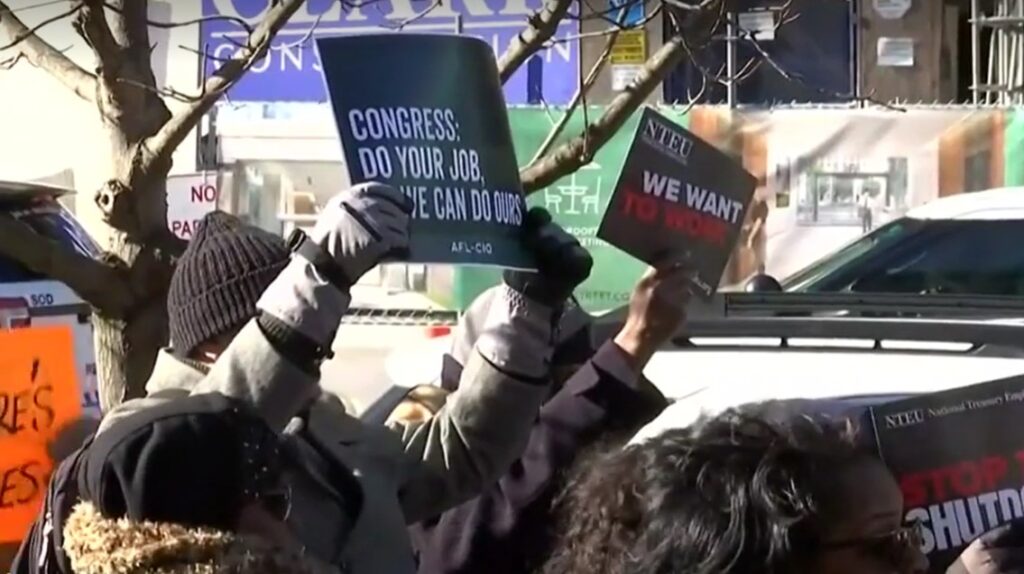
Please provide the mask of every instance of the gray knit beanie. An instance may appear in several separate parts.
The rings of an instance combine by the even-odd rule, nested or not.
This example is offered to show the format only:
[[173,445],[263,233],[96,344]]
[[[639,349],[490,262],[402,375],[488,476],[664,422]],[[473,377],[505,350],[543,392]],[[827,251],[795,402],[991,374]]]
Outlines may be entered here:
[[201,344],[238,329],[256,315],[256,301],[288,263],[290,253],[282,238],[258,228],[246,225],[232,215],[217,211],[205,216],[178,263],[170,284],[168,296],[169,329],[172,348],[178,356],[185,357]]

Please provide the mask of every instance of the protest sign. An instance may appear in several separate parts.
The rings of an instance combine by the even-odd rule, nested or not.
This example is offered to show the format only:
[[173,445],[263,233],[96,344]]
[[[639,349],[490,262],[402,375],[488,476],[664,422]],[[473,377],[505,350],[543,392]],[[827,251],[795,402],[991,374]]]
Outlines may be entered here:
[[39,444],[8,438],[0,439],[0,543],[16,543],[21,541],[27,533],[42,505],[53,464],[47,451],[45,444]]
[[393,185],[413,201],[410,262],[423,263],[480,264],[529,269],[534,265],[517,238],[525,207],[504,101],[493,53],[487,44],[475,38],[410,34],[383,34],[318,39],[317,44],[351,183],[377,181]]
[[45,442],[66,424],[80,417],[82,408],[74,360],[73,336],[69,327],[57,326],[0,331],[0,393],[0,438],[20,438],[33,442]]
[[873,407],[870,414],[880,455],[899,481],[904,497],[905,518],[907,522],[919,521],[923,527],[923,551],[928,555],[931,572],[944,572],[971,541],[1003,523],[1024,517],[1024,433],[1018,430],[1024,417],[1024,376],[1010,378],[911,398]]
[[689,260],[694,270],[694,293],[709,300],[715,292],[738,235],[757,181],[731,158],[651,108],[645,108],[611,201],[598,231],[598,237],[651,265]]
[[70,327],[60,326],[4,330],[0,332],[0,414],[0,541],[18,541],[23,535],[39,508],[51,467],[47,445],[65,425],[81,417],[82,407],[74,359],[73,336]]

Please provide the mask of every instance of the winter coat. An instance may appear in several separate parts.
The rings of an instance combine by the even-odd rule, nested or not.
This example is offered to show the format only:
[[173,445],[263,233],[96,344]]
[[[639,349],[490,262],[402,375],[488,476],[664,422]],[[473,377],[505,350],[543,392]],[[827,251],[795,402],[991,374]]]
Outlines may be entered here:
[[340,570],[295,552],[274,547],[258,538],[202,528],[192,528],[174,524],[143,522],[104,518],[91,503],[83,502],[75,507],[65,526],[64,549],[76,574],[343,574]]
[[[292,506],[289,521],[295,534],[311,553],[332,564],[346,564],[354,574],[409,574],[417,570],[406,525],[434,516],[468,499],[499,477],[524,447],[533,421],[549,387],[533,382],[522,382],[495,368],[478,353],[472,355],[463,374],[461,387],[437,416],[421,424],[407,426],[394,433],[383,426],[365,425],[345,412],[341,402],[320,392],[317,378],[291,364],[272,347],[254,321],[247,324],[206,375],[197,365],[182,362],[166,351],[160,354],[146,392],[177,389],[187,392],[217,392],[251,401],[270,424],[292,439],[302,467],[292,478]],[[363,490],[363,504],[350,535],[346,539],[337,519],[348,496],[335,490],[329,469],[340,463],[354,472]],[[166,398],[162,396],[130,400],[106,415],[101,432],[118,418]]]
[[668,404],[667,399],[627,364],[623,351],[612,342],[608,342],[568,380],[565,384],[541,409],[539,418],[533,427],[525,452],[502,478],[476,498],[411,528],[415,548],[419,556],[421,574],[459,573],[518,574],[532,572],[544,562],[554,543],[556,526],[552,513],[553,501],[563,488],[565,475],[581,451],[585,451],[610,433],[631,433],[657,416]]

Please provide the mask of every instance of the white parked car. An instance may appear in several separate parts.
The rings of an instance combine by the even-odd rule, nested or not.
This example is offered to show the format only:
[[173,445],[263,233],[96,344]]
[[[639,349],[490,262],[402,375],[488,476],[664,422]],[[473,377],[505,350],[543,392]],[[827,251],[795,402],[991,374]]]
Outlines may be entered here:
[[765,291],[778,290],[814,293],[829,292],[945,293],[1003,295],[1024,295],[1024,250],[1016,247],[1024,243],[1024,186],[955,195],[935,200],[907,212],[905,216],[883,225],[792,275],[777,282],[766,276],[756,276],[747,283],[747,291]]
[[[669,345],[652,359],[645,373],[670,398],[681,402],[672,408],[685,420],[705,408],[714,410],[740,400],[745,402],[773,398],[808,398],[929,392],[1024,373],[1024,356],[976,356],[969,341],[943,340],[922,343],[926,352],[912,348],[900,350],[901,341],[889,336],[889,324],[883,319],[871,333],[871,323],[865,323],[864,337],[850,339],[830,337],[831,324],[822,323],[818,336],[790,339],[778,336],[754,337],[735,322],[722,321],[724,339],[697,338],[712,345],[701,347],[690,341],[684,346]],[[1024,186],[964,194],[934,200],[873,231],[781,282],[783,293],[763,295],[774,297],[853,296],[892,293],[910,295],[904,301],[928,301],[924,297],[944,296],[1024,296],[1024,226]],[[450,346],[450,337],[444,337],[396,349],[387,360],[393,384],[404,387],[437,382],[442,355]],[[828,305],[821,310],[802,314],[843,314],[842,306]],[[781,322],[768,318],[759,329],[770,334]],[[1024,317],[1024,308],[1009,313],[1008,318]],[[884,352],[871,348],[882,341],[890,347]],[[882,316],[898,314],[895,306],[889,305]],[[949,345],[965,347],[965,352],[950,352]],[[944,329],[941,321],[933,328]]]
[[[52,325],[69,325],[74,333],[75,357],[84,412],[88,415],[99,417],[99,407],[94,346],[90,307],[66,285],[31,272],[16,262],[0,256],[0,330]],[[40,184],[0,181],[0,211],[31,227],[35,232],[83,255],[93,257],[97,256],[98,248],[78,222],[57,200],[72,190]]]

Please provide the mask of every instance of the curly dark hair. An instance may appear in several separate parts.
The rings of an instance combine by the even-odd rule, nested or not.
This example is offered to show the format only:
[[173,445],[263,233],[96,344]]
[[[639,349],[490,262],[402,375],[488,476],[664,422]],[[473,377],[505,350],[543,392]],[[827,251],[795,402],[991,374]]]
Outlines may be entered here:
[[782,425],[755,414],[731,410],[687,428],[670,430],[644,443],[582,461],[557,505],[564,522],[555,552],[543,570],[544,574],[788,574],[808,572],[828,523],[843,511],[834,475],[870,455],[857,446],[851,426],[797,416]]

